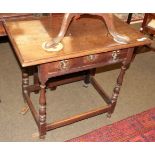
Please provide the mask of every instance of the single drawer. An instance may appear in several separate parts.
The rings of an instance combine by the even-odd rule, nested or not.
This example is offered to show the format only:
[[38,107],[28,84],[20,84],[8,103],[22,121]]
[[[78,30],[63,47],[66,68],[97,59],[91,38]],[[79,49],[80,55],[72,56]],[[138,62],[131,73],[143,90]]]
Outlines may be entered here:
[[94,68],[112,64],[122,62],[127,56],[127,50],[118,50],[116,51],[115,51],[97,54],[89,55],[86,56],[69,59],[59,61],[55,62],[53,62],[45,64],[44,65],[42,70],[44,70],[44,74],[48,74],[48,78],[60,75],[62,75],[66,74],[80,71]]

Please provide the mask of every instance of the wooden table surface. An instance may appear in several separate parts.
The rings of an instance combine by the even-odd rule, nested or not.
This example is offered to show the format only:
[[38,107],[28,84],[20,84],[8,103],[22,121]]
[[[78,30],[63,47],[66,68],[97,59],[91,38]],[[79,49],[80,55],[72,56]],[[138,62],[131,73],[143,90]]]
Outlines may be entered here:
[[21,64],[23,67],[30,66],[60,60],[78,57],[87,55],[115,50],[120,49],[132,47],[139,46],[151,43],[150,39],[146,39],[143,41],[136,41],[145,36],[133,28],[132,28],[127,24],[123,22],[116,17],[115,18],[115,24],[118,32],[129,37],[131,41],[127,44],[120,44],[114,41],[112,37],[108,33],[105,23],[98,18],[85,16],[77,20],[75,20],[71,23],[66,35],[62,41],[64,47],[61,51],[57,52],[49,52],[45,51],[42,47],[43,42],[48,41],[52,38],[56,36],[59,31],[63,17],[59,16],[54,17],[41,17],[36,19],[15,21],[5,21],[5,27],[11,42],[13,46]]
[[6,36],[7,35],[3,25],[4,20],[9,19],[24,18],[25,18],[29,17],[33,15],[32,13],[0,13],[0,38],[2,36]]

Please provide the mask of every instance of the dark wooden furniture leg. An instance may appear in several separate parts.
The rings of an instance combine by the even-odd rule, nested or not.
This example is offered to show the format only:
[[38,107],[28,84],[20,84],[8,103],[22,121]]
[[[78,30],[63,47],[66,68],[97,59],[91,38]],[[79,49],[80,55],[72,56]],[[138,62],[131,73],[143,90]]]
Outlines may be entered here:
[[25,94],[27,94],[30,98],[30,92],[26,89],[29,85],[29,78],[28,69],[26,68],[22,68],[22,89],[23,97],[25,105],[22,109],[21,111],[21,115],[22,113],[23,115],[28,111],[29,107],[28,107],[26,98]]
[[127,69],[132,59],[133,55],[134,48],[130,49],[127,50],[129,50],[127,58],[127,60],[122,63],[121,70],[119,76],[118,76],[116,85],[113,91],[112,97],[111,98],[112,110],[109,111],[107,116],[110,117],[111,115],[114,111],[117,101],[120,90],[123,82],[123,77],[124,79],[125,72]]
[[[45,45],[45,49],[51,48],[52,47],[59,43],[64,37],[67,30],[71,21],[74,18],[72,17],[79,18],[83,14],[81,13],[66,13],[64,16],[62,23],[61,28],[56,38],[53,38],[49,43],[48,41]],[[100,16],[103,18],[107,26],[107,28],[109,32],[113,37],[115,41],[121,43],[125,44],[129,42],[130,39],[127,36],[119,34],[116,29],[115,26],[113,18],[113,14],[96,13],[91,13],[89,14]]]
[[[151,20],[155,20],[155,13],[145,13],[141,28],[140,27],[140,32],[147,34],[152,41],[154,38],[155,33],[155,29],[153,27],[149,26],[148,25],[150,21],[151,23]],[[147,45],[145,46],[151,48],[151,50],[155,51],[155,48],[154,47],[150,45]]]
[[140,27],[140,31],[144,33],[144,32],[150,35],[151,40],[152,39],[154,34],[155,34],[155,31],[153,27],[149,26],[148,25],[151,20],[155,20],[155,13],[146,13],[144,16],[144,17],[141,28]]
[[40,88],[41,88],[40,92],[39,105],[40,103],[39,110],[39,126],[40,138],[43,139],[45,138],[46,132],[46,101],[45,90],[46,92],[45,87],[46,87],[45,83],[41,83]]
[[83,86],[87,88],[88,86],[89,83],[90,85],[91,81],[91,77],[95,75],[96,69],[97,68],[93,68],[95,69],[87,70],[85,74],[84,82]]
[[126,65],[124,63],[121,68],[121,71],[117,79],[117,82],[115,88],[114,87],[112,98],[111,97],[112,110],[109,111],[107,115],[107,117],[111,117],[111,115],[114,111],[117,101],[118,97],[122,84],[126,69]]
[[29,84],[29,76],[26,68],[22,68],[22,90],[23,94],[24,102],[26,102],[25,97],[24,93],[25,94],[26,92],[29,96],[30,95],[28,91],[27,92],[26,88]]
[[131,21],[133,13],[129,13],[128,15],[127,22],[129,25],[131,22]]
[[149,14],[147,13],[145,13],[144,17],[141,28],[140,29],[141,32],[143,33],[146,25],[148,21]]

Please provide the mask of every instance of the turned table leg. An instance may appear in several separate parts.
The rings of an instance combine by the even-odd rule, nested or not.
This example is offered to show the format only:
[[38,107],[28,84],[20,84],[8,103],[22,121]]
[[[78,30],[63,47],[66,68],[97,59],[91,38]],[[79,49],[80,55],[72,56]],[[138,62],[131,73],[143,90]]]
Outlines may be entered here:
[[30,92],[26,89],[28,87],[29,83],[29,76],[26,68],[23,68],[22,71],[22,90],[24,102],[26,105],[22,108],[21,113],[22,114],[24,115],[28,110],[29,108],[27,104],[27,103],[26,99],[25,94],[29,94],[27,95],[30,96]]
[[127,67],[124,63],[121,68],[121,70],[117,79],[117,82],[115,88],[113,90],[112,99],[111,97],[112,110],[109,111],[107,116],[110,117],[111,115],[114,111],[117,101],[120,90],[123,82],[123,77],[124,79],[125,72],[127,68]]
[[128,49],[128,52],[126,60],[122,62],[121,70],[117,79],[117,82],[115,88],[113,89],[113,93],[111,98],[112,110],[109,111],[107,116],[110,117],[111,115],[114,111],[117,101],[120,90],[123,82],[123,77],[124,79],[125,72],[129,66],[130,63],[132,59],[133,55],[134,48],[130,48],[132,49]]
[[43,139],[45,138],[46,132],[46,99],[45,92],[46,90],[45,89],[46,85],[43,83],[41,83],[40,88],[41,88],[40,92],[39,105],[40,103],[39,110],[39,128],[40,138]]
[[25,95],[24,94],[26,93],[30,95],[30,93],[26,90],[28,89],[26,89],[29,84],[29,76],[27,71],[24,67],[24,69],[22,69],[22,90],[23,94],[24,102],[26,102]]

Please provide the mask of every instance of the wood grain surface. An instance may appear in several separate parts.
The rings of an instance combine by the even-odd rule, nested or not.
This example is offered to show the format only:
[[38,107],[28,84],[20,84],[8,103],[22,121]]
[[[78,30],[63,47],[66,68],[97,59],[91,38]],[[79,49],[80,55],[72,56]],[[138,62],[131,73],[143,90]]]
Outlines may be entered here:
[[33,15],[32,13],[0,13],[0,36],[6,36],[7,35],[3,25],[3,22],[7,19],[14,19],[21,18],[25,18],[29,17]]
[[119,33],[127,36],[130,38],[130,42],[128,44],[124,44],[116,43],[113,39],[108,33],[107,29],[104,22],[100,19],[95,17],[90,18],[90,16],[84,16],[78,20],[74,20],[70,25],[66,35],[62,41],[64,47],[61,51],[57,52],[49,52],[45,51],[42,47],[42,43],[51,39],[56,36],[59,31],[61,24],[62,20],[62,16],[52,16],[48,17],[42,17],[33,20],[7,21],[5,23],[5,27],[11,42],[19,59],[22,66],[24,67],[55,61],[72,58],[98,53],[105,52],[132,47],[139,46],[152,43],[148,38],[142,41],[138,41],[136,40],[145,37],[141,33],[132,28],[127,24],[123,22],[116,17],[115,18],[115,24],[116,28]]

